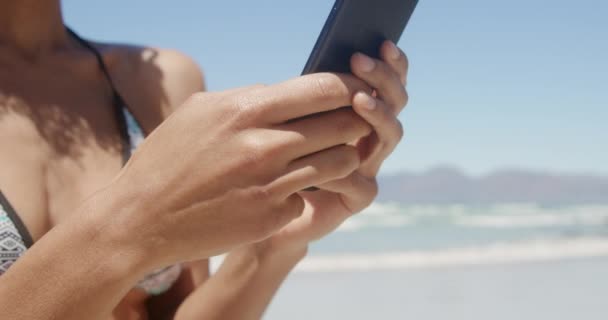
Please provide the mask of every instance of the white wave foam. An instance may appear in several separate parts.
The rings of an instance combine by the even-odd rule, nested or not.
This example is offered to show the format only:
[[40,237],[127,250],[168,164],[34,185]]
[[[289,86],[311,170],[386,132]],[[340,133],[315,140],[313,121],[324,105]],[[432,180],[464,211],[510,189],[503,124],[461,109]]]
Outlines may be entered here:
[[339,231],[357,231],[366,228],[380,227],[391,228],[402,227],[407,225],[413,223],[412,217],[407,214],[402,207],[396,204],[387,204],[373,203],[371,206],[359,214],[344,222],[344,223],[339,229]]
[[482,215],[476,215],[462,216],[456,219],[455,224],[474,227],[499,228],[545,227],[574,226],[599,226],[604,225],[608,226],[608,206],[577,206],[555,209],[541,208],[535,205],[521,205],[517,206],[513,205],[508,206],[502,205],[492,207],[488,214]]
[[305,259],[297,268],[297,272],[332,272],[355,271],[388,270],[402,270],[428,268],[514,263],[546,261],[579,258],[602,257],[608,256],[608,238],[580,238],[574,239],[533,241],[517,243],[486,245],[488,246],[432,251],[384,253],[378,254],[343,255],[325,256],[312,256]]
[[339,231],[358,231],[363,229],[380,227],[387,228],[397,228],[412,225],[427,223],[484,228],[518,228],[580,226],[608,226],[608,206],[574,206],[558,208],[546,208],[533,204],[505,204],[482,207],[454,205],[400,206],[396,204],[383,204],[375,203],[369,208],[349,220],[341,227]]
[[599,226],[604,225],[608,226],[608,212],[598,214],[593,212],[574,214],[558,214],[514,215],[501,215],[473,217],[468,217],[457,220],[455,224],[473,227],[498,228],[519,228],[573,226]]

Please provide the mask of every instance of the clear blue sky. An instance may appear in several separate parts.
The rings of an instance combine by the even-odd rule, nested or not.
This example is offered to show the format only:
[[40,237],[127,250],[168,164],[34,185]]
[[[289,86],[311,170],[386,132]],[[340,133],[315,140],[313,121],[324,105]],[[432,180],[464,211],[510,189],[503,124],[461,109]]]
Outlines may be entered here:
[[[385,174],[401,170],[424,170],[439,164],[459,166],[474,175],[500,168],[527,168],[561,172],[608,173],[608,2],[604,0],[519,0],[499,1],[477,0],[420,0],[420,5],[399,45],[408,52],[411,62],[409,91],[412,100],[401,118],[406,128],[406,140],[386,163]],[[119,0],[92,1],[64,0],[64,13],[69,24],[85,36],[95,39],[138,43],[178,49],[192,56],[205,70],[210,91],[256,83],[271,83],[299,75],[334,0],[279,1],[275,0],[205,1],[174,0],[170,1]]]

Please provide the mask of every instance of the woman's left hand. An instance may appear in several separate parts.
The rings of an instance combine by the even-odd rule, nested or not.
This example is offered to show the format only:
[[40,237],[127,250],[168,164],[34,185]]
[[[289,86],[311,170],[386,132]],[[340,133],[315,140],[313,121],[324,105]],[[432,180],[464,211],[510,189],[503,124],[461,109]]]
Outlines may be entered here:
[[319,239],[333,231],[347,219],[370,205],[377,195],[378,189],[376,177],[383,162],[393,151],[403,136],[403,128],[397,117],[407,103],[408,97],[405,87],[408,68],[408,61],[405,54],[391,42],[387,41],[381,47],[381,60],[372,59],[362,54],[355,54],[351,61],[352,72],[376,90],[372,93],[360,92],[353,97],[353,110],[374,127],[374,132],[369,136],[353,143],[360,151],[361,163],[358,169],[345,178],[318,186],[320,190],[316,192],[302,192],[301,196],[305,199],[305,210],[301,217],[294,220],[269,240],[273,247],[299,249],[307,246],[309,242]]

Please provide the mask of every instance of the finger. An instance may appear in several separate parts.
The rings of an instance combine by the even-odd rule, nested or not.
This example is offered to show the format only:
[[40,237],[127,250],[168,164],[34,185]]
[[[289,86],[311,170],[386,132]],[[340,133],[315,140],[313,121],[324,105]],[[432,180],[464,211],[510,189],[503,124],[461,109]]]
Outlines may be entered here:
[[210,94],[217,94],[223,96],[230,96],[241,93],[254,90],[260,89],[266,87],[266,85],[260,84],[253,84],[255,85],[251,85],[233,88],[229,89],[219,92],[214,92]]
[[370,154],[363,161],[360,172],[367,177],[372,177],[376,175],[379,168],[382,163],[386,158],[395,148],[401,140],[404,134],[403,126],[391,109],[381,100],[376,99],[364,92],[358,92],[353,99],[353,109],[372,126],[376,136],[375,146],[371,146]]
[[385,41],[382,45],[380,51],[380,55],[383,60],[398,74],[401,81],[402,81],[402,85],[406,86],[407,80],[407,75],[409,67],[409,63],[407,57],[403,51],[396,46],[393,42],[389,41]]
[[270,184],[270,189],[281,198],[285,198],[304,189],[326,183],[330,181],[342,178],[348,175],[357,169],[360,163],[358,153],[355,147],[342,145],[293,161],[288,167],[285,174]]
[[222,91],[216,92],[202,92],[194,93],[191,97],[198,95],[202,95],[206,97],[216,97],[220,99],[225,99],[223,98],[234,96],[242,93],[259,89],[260,89],[266,86],[262,84],[257,84],[253,85],[246,86],[233,88]]
[[284,151],[284,155],[291,159],[295,159],[321,151],[336,146],[349,143],[357,140],[368,135],[372,132],[372,126],[350,108],[342,108],[337,110],[316,115],[313,117],[307,117],[281,125],[276,128],[285,139],[287,146]]
[[260,112],[271,123],[276,124],[314,114],[337,109],[345,106],[349,106],[355,93],[359,91],[371,92],[372,88],[363,81],[352,75],[327,73],[319,73],[299,77],[288,81],[256,90],[257,99],[262,105]]
[[360,78],[365,81],[376,90],[379,98],[385,101],[388,105],[392,107],[395,114],[398,114],[406,105],[408,98],[407,94],[397,72],[393,68],[383,61],[373,59],[363,54],[359,53],[354,55],[351,62],[353,73]]
[[371,204],[378,194],[378,185],[376,179],[363,176],[363,175],[358,172],[354,172],[347,177],[337,180],[335,180],[319,186],[320,189],[340,194],[344,204],[352,215],[353,214],[359,212]]

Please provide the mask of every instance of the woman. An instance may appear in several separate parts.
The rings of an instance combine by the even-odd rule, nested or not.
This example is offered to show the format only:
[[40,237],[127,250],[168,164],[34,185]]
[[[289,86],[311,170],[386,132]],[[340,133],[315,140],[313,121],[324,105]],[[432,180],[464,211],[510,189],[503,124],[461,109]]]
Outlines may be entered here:
[[[308,243],[330,233],[348,217],[369,205],[376,194],[375,174],[403,135],[397,115],[406,104],[405,79],[408,65],[404,54],[388,41],[381,49],[383,61],[357,54],[352,59],[353,75],[321,74],[302,77],[271,86],[257,86],[216,93],[196,93],[204,90],[203,74],[189,58],[175,51],[89,42],[64,26],[59,0],[0,1],[0,185],[0,316],[5,319],[258,319],[287,274],[305,256]],[[219,271],[210,278],[207,257],[230,251]],[[321,188],[317,193],[300,192],[313,185]],[[353,110],[339,107],[353,104]]]

